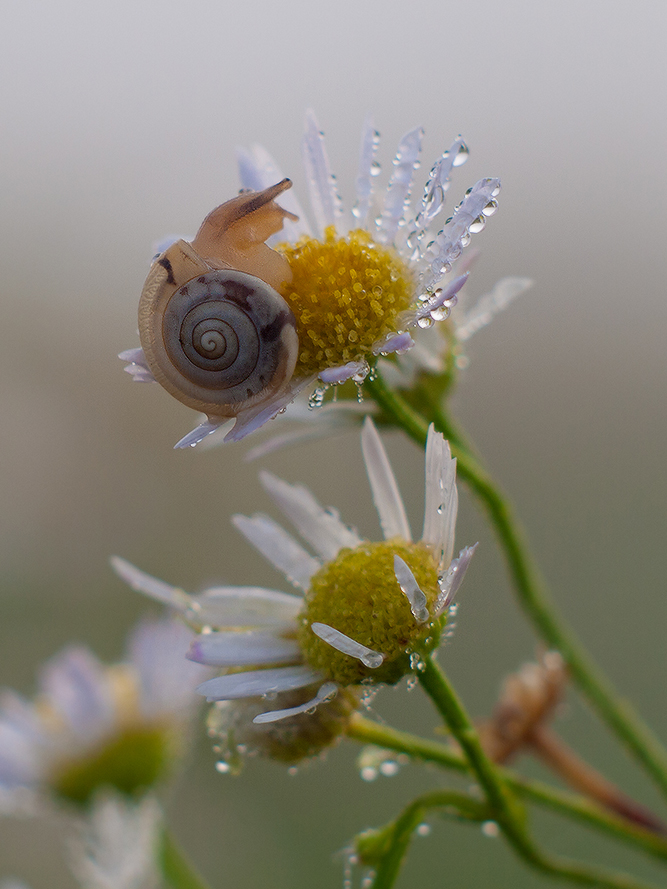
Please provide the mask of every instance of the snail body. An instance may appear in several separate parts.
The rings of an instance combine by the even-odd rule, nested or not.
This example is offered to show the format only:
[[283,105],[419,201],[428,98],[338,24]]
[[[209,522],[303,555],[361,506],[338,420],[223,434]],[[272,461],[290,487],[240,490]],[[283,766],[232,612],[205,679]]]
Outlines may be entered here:
[[284,217],[297,218],[274,203],[277,196],[292,185],[287,179],[261,192],[246,192],[214,209],[204,221],[192,243],[180,239],[155,259],[143,288],[139,308],[139,333],[145,361],[154,378],[179,401],[207,415],[212,425],[258,407],[279,395],[289,384],[297,361],[298,345],[294,316],[279,291],[292,280],[288,261],[263,242],[282,227]]

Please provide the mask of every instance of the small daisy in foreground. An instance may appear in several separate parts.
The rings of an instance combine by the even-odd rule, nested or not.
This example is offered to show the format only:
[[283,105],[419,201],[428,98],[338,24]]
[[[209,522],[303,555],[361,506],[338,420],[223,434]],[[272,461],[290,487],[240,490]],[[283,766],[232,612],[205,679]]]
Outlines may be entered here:
[[101,795],[96,798],[88,815],[79,825],[75,835],[70,842],[70,866],[83,889],[154,889],[162,883],[158,879],[156,865],[162,814],[156,799],[149,795],[136,802],[114,795]]
[[[411,332],[446,319],[466,278],[464,274],[440,285],[466,246],[496,210],[500,180],[484,178],[470,188],[445,222],[441,222],[453,170],[467,160],[468,148],[459,136],[433,165],[420,200],[412,203],[412,191],[424,133],[422,127],[411,130],[399,141],[392,173],[382,197],[373,192],[380,166],[376,159],[379,136],[369,118],[363,127],[354,206],[346,217],[329,162],[323,135],[312,112],[308,112],[301,148],[312,213],[311,225],[274,160],[261,146],[238,152],[243,194],[210,213],[193,242],[179,240],[157,256],[146,284],[139,313],[142,347],[120,354],[137,382],[158,381],[179,400],[206,413],[208,419],[177,444],[177,448],[195,444],[232,417],[236,421],[226,440],[240,440],[286,407],[302,389],[320,379],[315,404],[327,387],[351,380],[362,382],[379,356],[403,352],[415,345]],[[232,288],[233,314],[208,315],[202,305],[207,302],[217,313]],[[268,286],[271,292],[256,321],[248,308]],[[211,270],[231,270],[228,281]],[[253,290],[251,275],[263,285]],[[248,288],[240,297],[239,286]]]
[[[401,497],[381,440],[370,417],[366,419],[362,433],[363,455],[384,537],[382,542],[365,541],[343,523],[334,510],[322,508],[306,488],[287,483],[266,472],[261,474],[262,483],[313,551],[314,556],[270,518],[263,515],[233,517],[234,524],[263,555],[284,573],[299,595],[249,587],[223,587],[192,596],[140,572],[123,560],[114,559],[115,570],[133,587],[179,610],[187,621],[202,630],[191,646],[189,658],[202,664],[226,669],[226,674],[203,682],[197,690],[211,701],[236,703],[223,715],[224,731],[242,745],[262,745],[258,727],[280,732],[283,721],[289,721],[291,735],[285,740],[273,734],[263,747],[284,744],[284,760],[302,758],[301,734],[309,723],[318,727],[318,715],[344,698],[339,731],[344,729],[343,719],[363,687],[381,683],[396,683],[402,676],[419,670],[422,656],[437,647],[452,604],[475,548],[468,547],[452,560],[458,499],[455,478],[455,461],[443,436],[430,428],[426,450],[425,518],[421,540],[413,542]],[[244,727],[240,713],[252,719],[255,728]]]
[[182,663],[193,634],[182,623],[164,620],[141,623],[130,636],[127,661],[108,667],[102,664],[86,647],[70,647],[56,656],[41,670],[40,691],[34,703],[9,690],[0,697],[0,813],[34,813],[54,799],[82,805],[88,804],[100,788],[113,789],[130,797],[143,793],[168,774],[184,744],[187,724],[193,713],[193,690],[205,674],[201,666]]

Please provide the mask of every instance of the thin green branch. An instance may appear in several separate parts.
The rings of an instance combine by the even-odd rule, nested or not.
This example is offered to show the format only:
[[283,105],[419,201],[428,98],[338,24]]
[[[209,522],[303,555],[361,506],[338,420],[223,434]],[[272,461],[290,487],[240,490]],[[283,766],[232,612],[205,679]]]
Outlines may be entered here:
[[397,818],[381,829],[368,831],[357,838],[355,849],[362,864],[373,866],[374,874],[372,889],[391,889],[395,882],[406,857],[410,843],[418,826],[429,813],[437,809],[444,809],[443,814],[449,814],[456,818],[480,822],[489,820],[489,810],[485,805],[460,792],[447,790],[432,792],[419,797],[409,804]]
[[159,837],[158,860],[162,875],[166,884],[174,889],[209,889],[208,885],[198,873],[182,851],[177,843],[166,827],[163,827]]
[[[409,845],[417,827],[429,813],[441,809],[443,814],[463,820],[478,822],[491,820],[492,814],[487,807],[466,795],[452,791],[446,790],[425,794],[409,804],[399,817],[383,828],[368,832],[357,839],[356,849],[362,862],[370,865],[376,870],[371,889],[390,889],[394,885],[406,856]],[[537,857],[530,862],[538,869],[547,875],[584,885],[610,889],[656,889],[658,888],[623,874],[618,874],[602,869],[584,866],[564,859],[554,859],[537,852]]]
[[[667,859],[667,839],[612,814],[584,797],[555,788],[545,783],[525,778],[508,769],[498,769],[508,787],[523,799],[537,804],[624,842],[662,860]],[[373,745],[407,755],[412,759],[430,763],[462,773],[470,773],[470,767],[465,757],[446,744],[426,739],[379,724],[356,713],[345,731],[348,737],[359,742]]]
[[421,446],[425,445],[429,421],[433,422],[437,429],[447,436],[457,461],[458,474],[469,486],[485,507],[496,533],[521,605],[543,639],[563,655],[574,680],[598,713],[655,780],[667,798],[667,752],[628,701],[619,699],[610,683],[589,657],[582,644],[557,614],[540,573],[530,555],[523,531],[507,499],[476,459],[470,446],[451,418],[437,406],[432,405],[427,419],[420,415],[399,395],[387,387],[377,371],[366,384],[369,393],[388,416]]
[[422,655],[422,669],[417,673],[419,682],[430,697],[470,763],[471,770],[483,790],[495,820],[508,842],[523,860],[537,870],[549,875],[582,885],[604,887],[611,889],[645,889],[648,885],[628,875],[572,861],[543,852],[529,835],[524,812],[499,771],[485,754],[476,731],[456,693],[444,674],[430,655]]

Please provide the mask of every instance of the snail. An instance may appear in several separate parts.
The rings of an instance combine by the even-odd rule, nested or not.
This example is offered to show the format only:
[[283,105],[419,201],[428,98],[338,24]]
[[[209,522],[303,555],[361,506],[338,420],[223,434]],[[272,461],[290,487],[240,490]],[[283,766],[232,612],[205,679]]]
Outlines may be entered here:
[[155,258],[143,288],[139,306],[139,331],[145,364],[152,375],[174,398],[208,416],[208,423],[198,427],[203,434],[178,444],[192,444],[226,420],[248,412],[255,414],[268,402],[273,403],[289,385],[298,356],[298,341],[293,313],[279,292],[293,279],[288,261],[264,242],[282,228],[284,218],[299,218],[275,204],[275,199],[293,184],[287,178],[260,192],[243,192],[210,212],[191,243],[180,239]]

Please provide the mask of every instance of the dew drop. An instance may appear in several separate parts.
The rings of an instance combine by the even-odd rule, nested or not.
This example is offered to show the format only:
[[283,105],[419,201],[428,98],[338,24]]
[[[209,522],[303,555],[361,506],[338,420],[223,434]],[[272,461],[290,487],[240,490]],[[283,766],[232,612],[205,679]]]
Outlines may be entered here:
[[421,317],[417,320],[417,325],[422,329],[428,329],[433,326],[434,322],[432,318],[428,314],[427,316]]
[[461,142],[456,155],[453,161],[453,166],[456,167],[461,166],[468,160],[469,154],[469,149],[467,145],[463,142]]
[[392,760],[386,760],[380,764],[379,770],[382,775],[386,777],[392,777],[396,775],[399,771],[399,764]]
[[482,213],[485,217],[490,217],[496,212],[498,208],[498,203],[494,200],[492,200],[483,208]]
[[432,829],[430,825],[426,823],[422,823],[418,825],[415,832],[420,836],[423,837],[430,835]]
[[468,355],[460,355],[456,357],[455,363],[458,370],[465,370],[469,366],[470,362]]
[[460,243],[463,248],[467,247],[470,243],[471,241],[471,237],[470,233],[466,232],[466,233],[462,235],[460,239]]
[[430,318],[435,322],[439,322],[445,320],[449,316],[450,312],[450,307],[444,304],[438,307],[437,307],[430,312]]
[[469,227],[469,233],[474,234],[481,232],[484,228],[486,223],[484,217],[480,215],[471,223]]
[[494,821],[487,821],[482,824],[481,829],[484,836],[491,838],[497,838],[499,835],[499,829],[498,824]]
[[366,766],[360,769],[360,776],[363,780],[367,782],[371,782],[377,779],[379,774],[378,770],[372,766]]
[[360,658],[361,662],[370,669],[375,669],[381,666],[384,660],[384,656],[382,653],[372,652],[372,651],[362,655]]
[[299,770],[297,766],[292,766],[288,768],[288,774],[292,777],[296,776],[297,775]]
[[226,774],[230,772],[231,768],[229,764],[223,760],[216,761],[215,767],[216,771],[222,774]]

